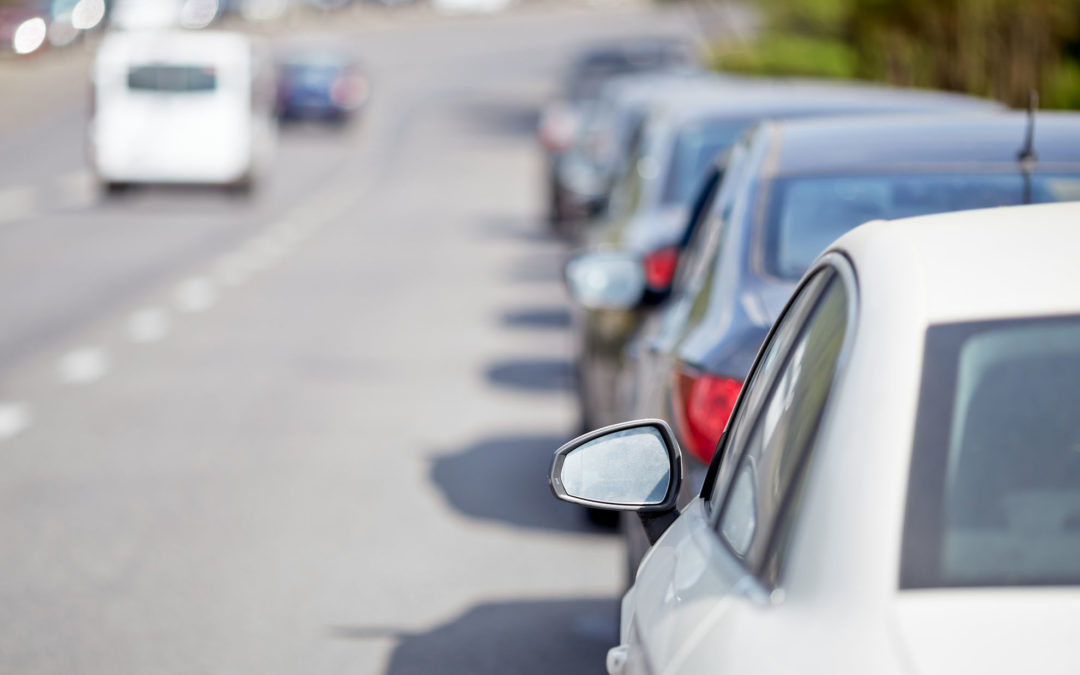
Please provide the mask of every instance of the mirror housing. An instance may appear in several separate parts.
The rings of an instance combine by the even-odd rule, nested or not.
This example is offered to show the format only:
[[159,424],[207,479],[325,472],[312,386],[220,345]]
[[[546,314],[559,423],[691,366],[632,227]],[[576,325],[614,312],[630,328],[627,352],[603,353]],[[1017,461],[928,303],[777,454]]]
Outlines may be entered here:
[[643,265],[638,255],[629,252],[614,250],[602,250],[576,255],[567,262],[564,268],[564,276],[569,293],[576,303],[588,309],[604,309],[623,310],[638,306],[645,296],[647,288]]
[[648,513],[674,512],[682,481],[682,464],[681,453],[670,427],[660,419],[644,419],[609,426],[577,437],[556,451],[549,475],[549,484],[554,495],[560,500],[599,509]]

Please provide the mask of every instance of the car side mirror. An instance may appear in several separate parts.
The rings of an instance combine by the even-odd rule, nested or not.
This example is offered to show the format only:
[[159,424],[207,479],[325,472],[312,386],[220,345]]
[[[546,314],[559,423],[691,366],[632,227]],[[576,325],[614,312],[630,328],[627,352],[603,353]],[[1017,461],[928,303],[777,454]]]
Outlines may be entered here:
[[646,291],[646,281],[642,263],[637,255],[625,251],[606,250],[580,254],[570,259],[565,265],[564,275],[569,293],[575,302],[588,309],[629,309],[641,303]]
[[663,420],[645,419],[613,425],[586,434],[574,439],[557,450],[550,469],[549,483],[553,493],[560,500],[599,509],[638,512],[651,542],[655,541],[674,520],[682,477],[682,461],[680,449],[669,426]]

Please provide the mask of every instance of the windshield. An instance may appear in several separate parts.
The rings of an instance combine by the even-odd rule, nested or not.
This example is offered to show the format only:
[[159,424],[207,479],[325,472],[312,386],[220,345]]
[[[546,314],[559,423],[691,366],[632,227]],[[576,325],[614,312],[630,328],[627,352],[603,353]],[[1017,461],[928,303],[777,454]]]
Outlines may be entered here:
[[[798,279],[817,256],[837,238],[862,223],[877,219],[894,219],[942,212],[1020,204],[1024,201],[1024,177],[1018,171],[1006,173],[895,174],[848,176],[806,176],[777,179],[772,185],[769,208],[765,218],[765,252],[766,268],[770,274],[789,279]],[[1032,201],[1038,203],[1080,199],[1080,175],[1037,175],[1032,178],[1031,193]]]
[[694,191],[703,177],[709,164],[723,151],[731,147],[748,126],[747,122],[722,121],[701,123],[682,130],[676,138],[667,175],[662,201],[666,205],[686,205],[694,195]]
[[215,90],[217,85],[216,71],[213,67],[186,65],[145,65],[131,67],[128,73],[128,86],[129,90],[173,93],[190,92],[210,92]]
[[911,469],[904,535],[901,586],[907,588],[954,586],[1014,586],[1080,583],[1080,417],[1076,410],[1080,395],[1080,317],[1073,317],[956,324],[931,327],[927,334],[923,382]]

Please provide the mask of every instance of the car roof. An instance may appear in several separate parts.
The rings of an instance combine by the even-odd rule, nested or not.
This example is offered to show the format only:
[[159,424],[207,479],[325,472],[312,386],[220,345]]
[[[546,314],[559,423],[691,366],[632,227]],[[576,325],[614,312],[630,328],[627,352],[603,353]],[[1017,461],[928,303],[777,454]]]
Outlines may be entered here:
[[760,118],[823,115],[833,115],[847,111],[852,113],[869,112],[925,112],[999,110],[1004,108],[1001,104],[990,100],[946,92],[878,86],[858,83],[833,84],[812,80],[775,78],[777,79],[733,79],[746,88],[725,105],[725,114],[735,117]]
[[913,296],[921,305],[926,324],[1074,314],[1080,314],[1080,270],[1076,257],[1080,247],[1080,202],[1061,203],[963,211],[889,221],[877,221],[860,226],[835,241],[830,249],[844,253],[852,262],[859,280],[862,306],[889,306],[898,295]]
[[621,75],[610,78],[602,87],[601,97],[617,107],[639,107],[655,101],[661,101],[703,90],[714,90],[721,87],[729,87],[744,84],[744,80],[722,76],[689,68],[676,69],[635,74]]
[[674,36],[653,36],[624,38],[593,45],[578,54],[573,67],[578,68],[586,68],[611,65],[634,65],[637,59],[643,59],[650,64],[658,57],[665,60],[671,57],[689,60],[690,48],[685,40]]
[[715,121],[728,120],[752,123],[765,119],[866,114],[965,112],[970,113],[1001,110],[1003,106],[993,101],[949,93],[854,84],[824,84],[814,80],[780,79],[749,79],[723,76],[718,78],[683,78],[644,94],[650,102],[655,102],[652,113],[663,116],[666,123],[680,125],[707,117]]
[[109,32],[102,41],[97,54],[98,65],[149,61],[165,63],[190,61],[218,63],[227,62],[247,62],[252,46],[252,39],[242,33],[227,31],[217,31],[141,30]]
[[[1024,142],[1028,121],[1027,114],[1018,111],[960,114],[948,114],[788,120],[770,124],[780,146],[772,170],[776,175],[900,169],[905,166],[920,167],[947,165],[1015,165]],[[1054,164],[1080,164],[1080,113],[1040,113],[1035,117],[1034,148],[1039,167]]]

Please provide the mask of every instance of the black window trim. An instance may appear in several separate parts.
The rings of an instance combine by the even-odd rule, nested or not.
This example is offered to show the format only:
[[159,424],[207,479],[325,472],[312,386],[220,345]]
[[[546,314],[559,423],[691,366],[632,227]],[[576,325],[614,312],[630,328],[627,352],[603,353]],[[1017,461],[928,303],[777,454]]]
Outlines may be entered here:
[[[848,301],[845,334],[836,362],[831,385],[820,414],[815,422],[812,446],[799,460],[797,475],[804,475],[809,468],[823,420],[827,417],[832,404],[835,385],[845,373],[856,332],[859,298],[857,276],[850,260],[842,251],[830,250],[821,256],[807,271],[781,313],[771,327],[755,358],[754,365],[745,381],[749,382],[758,369],[766,345],[771,341],[778,326],[791,310],[797,296],[819,272],[833,273],[842,283]],[[718,509],[712,510],[704,494],[705,510],[712,534],[717,538],[722,549],[747,572],[767,595],[781,586],[781,575],[774,579],[764,579],[765,568],[776,553],[777,532],[775,527],[768,534],[768,540],[761,566],[757,570],[733,549],[719,530],[739,467],[736,466]],[[784,364],[778,368],[771,381],[765,383],[768,393],[762,400],[767,400],[777,384],[778,377],[788,362],[791,347],[806,328],[805,322],[793,341],[784,346]],[[787,514],[792,496],[790,488],[784,495],[777,511],[779,521]],[[745,388],[740,393],[728,424],[737,417],[744,403]],[[732,438],[726,431],[721,440],[725,447],[717,447],[716,457],[725,455]],[[807,312],[806,317],[813,316],[826,295],[821,291]],[[749,423],[756,424],[764,410],[760,409],[750,412],[755,416]],[[742,454],[733,460],[742,463]]]

